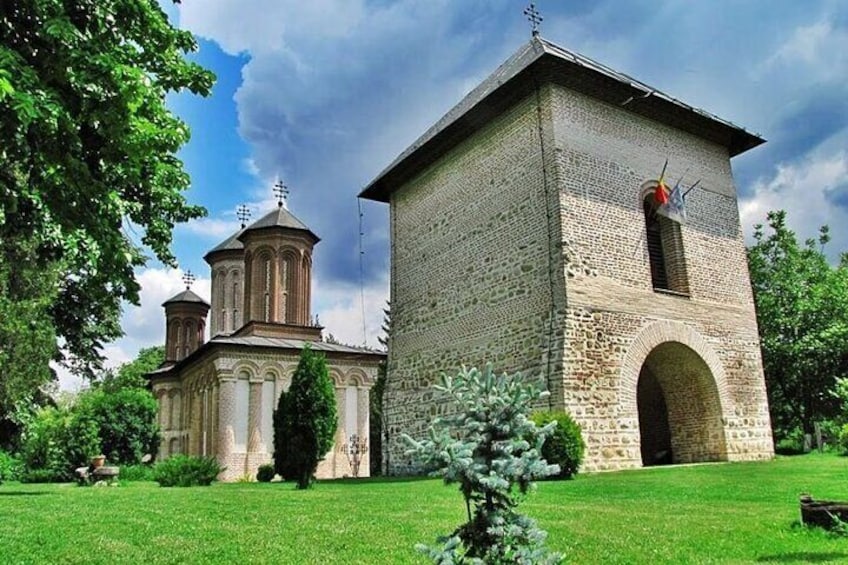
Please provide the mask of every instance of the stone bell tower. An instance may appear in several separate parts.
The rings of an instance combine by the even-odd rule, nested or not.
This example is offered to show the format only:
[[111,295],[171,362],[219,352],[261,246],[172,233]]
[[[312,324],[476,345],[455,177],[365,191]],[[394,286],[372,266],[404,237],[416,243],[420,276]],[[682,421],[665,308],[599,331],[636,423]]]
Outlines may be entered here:
[[206,318],[210,305],[189,289],[196,277],[188,270],[183,278],[186,289],[163,303],[166,319],[166,364],[172,364],[185,358],[199,348],[204,342]]

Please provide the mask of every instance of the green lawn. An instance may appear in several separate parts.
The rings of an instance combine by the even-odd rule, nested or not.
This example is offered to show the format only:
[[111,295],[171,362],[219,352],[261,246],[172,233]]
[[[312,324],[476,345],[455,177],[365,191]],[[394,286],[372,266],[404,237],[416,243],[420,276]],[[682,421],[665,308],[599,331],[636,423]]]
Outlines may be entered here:
[[[152,483],[125,483],[117,488],[82,488],[70,485],[0,485],[0,563],[421,563],[412,546],[417,542],[430,542],[438,533],[447,533],[463,519],[464,507],[458,491],[433,480],[393,480],[321,482],[312,491],[300,492],[285,484],[217,484],[207,488],[163,489]],[[820,498],[848,499],[848,458],[812,455],[765,463],[725,464],[662,468],[582,476],[574,481],[542,483],[522,506],[549,532],[549,546],[563,552],[571,563],[848,563],[848,538],[836,538],[819,531],[799,527],[798,493],[807,491]]]

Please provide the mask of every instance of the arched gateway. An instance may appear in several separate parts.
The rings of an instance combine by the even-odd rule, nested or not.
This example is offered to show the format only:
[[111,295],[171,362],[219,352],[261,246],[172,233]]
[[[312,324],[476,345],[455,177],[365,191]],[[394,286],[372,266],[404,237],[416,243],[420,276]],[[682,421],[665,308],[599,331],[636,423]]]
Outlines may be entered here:
[[724,372],[721,362],[709,344],[692,328],[676,322],[658,322],[642,329],[630,349],[622,369],[623,396],[625,413],[638,416],[641,461],[644,466],[672,463],[683,463],[728,460],[728,454],[724,425],[724,413],[730,406]]

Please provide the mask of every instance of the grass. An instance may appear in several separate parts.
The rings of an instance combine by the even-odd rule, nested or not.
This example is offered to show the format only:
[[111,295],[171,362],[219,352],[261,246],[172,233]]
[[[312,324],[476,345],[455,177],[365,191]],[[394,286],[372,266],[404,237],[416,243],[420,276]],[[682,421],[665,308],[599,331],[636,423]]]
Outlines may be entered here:
[[[296,491],[286,483],[239,483],[180,489],[162,489],[154,483],[123,483],[119,488],[82,488],[70,485],[35,485],[5,484],[0,487],[0,563],[414,563],[423,561],[413,548],[416,542],[431,542],[437,534],[448,533],[464,519],[464,506],[457,490],[433,480],[374,480],[322,482],[309,492]],[[808,455],[769,462],[670,467],[582,476],[573,481],[542,483],[521,507],[549,531],[549,546],[565,553],[570,563],[848,563],[848,539],[833,537],[821,531],[799,526],[798,493],[807,491],[819,498],[848,499],[848,460],[828,455]]]

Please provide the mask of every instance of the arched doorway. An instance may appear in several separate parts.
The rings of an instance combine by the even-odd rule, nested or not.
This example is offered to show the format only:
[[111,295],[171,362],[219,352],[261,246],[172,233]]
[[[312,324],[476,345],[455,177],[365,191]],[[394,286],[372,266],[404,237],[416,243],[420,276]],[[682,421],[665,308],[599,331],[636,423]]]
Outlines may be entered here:
[[655,346],[645,359],[639,373],[636,395],[640,432],[640,447],[643,465],[719,461],[728,459],[722,420],[721,404],[715,378],[706,362],[692,349],[682,343],[669,341]]

